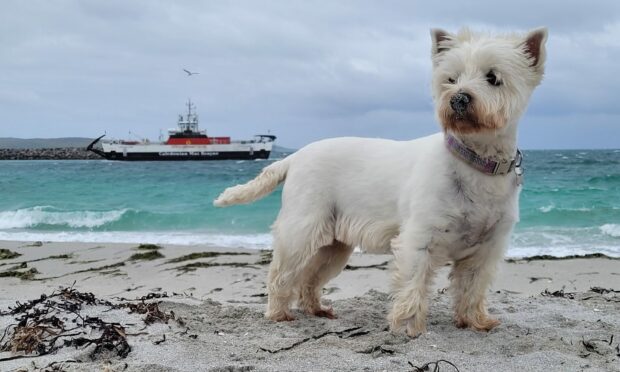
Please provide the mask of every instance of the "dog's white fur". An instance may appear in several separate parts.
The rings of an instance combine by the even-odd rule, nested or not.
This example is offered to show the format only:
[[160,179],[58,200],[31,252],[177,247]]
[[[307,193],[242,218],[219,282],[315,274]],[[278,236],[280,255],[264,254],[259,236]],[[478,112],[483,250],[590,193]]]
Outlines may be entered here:
[[[365,252],[394,252],[393,305],[389,318],[392,330],[405,328],[409,335],[416,336],[425,331],[428,292],[436,267],[452,261],[451,286],[454,297],[455,320],[458,326],[487,331],[500,323],[488,315],[485,298],[498,262],[502,257],[514,224],[518,219],[518,186],[515,173],[493,176],[481,173],[455,157],[446,149],[443,132],[423,138],[402,142],[382,139],[336,138],[312,143],[286,158],[268,166],[251,182],[226,189],[214,202],[217,207],[251,202],[269,193],[283,180],[282,207],[273,228],[273,256],[268,279],[269,302],[265,317],[275,320],[293,320],[289,307],[294,299],[307,313],[334,318],[333,309],[322,307],[320,299],[322,287],[343,269],[354,247],[359,246]],[[432,88],[438,119],[446,133],[451,133],[481,156],[500,160],[515,157],[517,121],[525,109],[532,91],[541,81],[544,69],[546,29],[536,29],[525,35],[492,36],[463,30],[455,36],[441,30],[432,30],[433,44],[432,54],[434,71]],[[449,100],[456,92],[466,92],[472,96],[471,108],[466,117],[453,115]],[[502,85],[496,87],[487,81],[489,71],[493,71]]]

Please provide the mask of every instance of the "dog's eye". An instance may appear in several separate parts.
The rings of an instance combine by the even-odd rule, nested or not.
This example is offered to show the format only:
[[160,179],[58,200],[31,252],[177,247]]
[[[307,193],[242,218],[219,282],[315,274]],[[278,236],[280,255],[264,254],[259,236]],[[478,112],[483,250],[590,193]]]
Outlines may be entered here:
[[447,78],[449,79],[447,80],[449,84],[455,84],[456,80],[455,82],[455,79],[451,78]]
[[488,83],[494,86],[499,86],[501,85],[501,81],[499,81],[497,77],[493,71],[489,71],[489,72],[486,76],[486,81],[487,79]]

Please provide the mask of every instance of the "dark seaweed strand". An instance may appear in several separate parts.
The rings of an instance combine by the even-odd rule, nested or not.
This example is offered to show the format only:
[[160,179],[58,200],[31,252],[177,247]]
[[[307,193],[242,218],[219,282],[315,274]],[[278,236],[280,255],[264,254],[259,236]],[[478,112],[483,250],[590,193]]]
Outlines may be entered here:
[[[84,305],[94,305],[105,306],[111,309],[128,309],[130,313],[146,314],[142,321],[147,325],[157,322],[167,322],[172,319],[184,326],[182,319],[177,319],[172,311],[165,313],[159,309],[159,302],[145,302],[150,299],[168,297],[168,294],[150,293],[137,299],[138,303],[133,303],[126,299],[122,299],[123,302],[116,304],[98,298],[92,293],[78,291],[72,287],[62,288],[48,296],[42,294],[40,298],[21,303],[16,301],[16,306],[0,313],[2,316],[11,315],[16,316],[17,323],[8,325],[0,339],[0,351],[21,351],[26,354],[1,358],[0,362],[23,358],[28,358],[51,354],[64,347],[84,348],[95,344],[94,350],[89,354],[93,360],[102,352],[112,352],[124,359],[131,351],[131,347],[127,341],[125,328],[121,324],[106,322],[97,317],[85,317],[80,313]],[[93,329],[99,331],[99,337],[93,338],[86,337],[86,329]],[[67,314],[71,314],[75,316],[69,324],[63,321]]]

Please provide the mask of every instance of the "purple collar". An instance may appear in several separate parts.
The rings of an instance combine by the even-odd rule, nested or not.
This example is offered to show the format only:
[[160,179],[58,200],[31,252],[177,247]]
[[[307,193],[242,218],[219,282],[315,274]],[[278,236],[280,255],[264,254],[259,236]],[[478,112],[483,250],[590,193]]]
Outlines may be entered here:
[[522,172],[521,166],[522,156],[521,151],[517,149],[517,152],[514,158],[507,160],[496,161],[486,158],[481,157],[474,151],[463,144],[453,136],[450,134],[445,134],[445,142],[447,147],[453,155],[479,171],[488,175],[504,175],[510,173],[513,169],[519,176]]

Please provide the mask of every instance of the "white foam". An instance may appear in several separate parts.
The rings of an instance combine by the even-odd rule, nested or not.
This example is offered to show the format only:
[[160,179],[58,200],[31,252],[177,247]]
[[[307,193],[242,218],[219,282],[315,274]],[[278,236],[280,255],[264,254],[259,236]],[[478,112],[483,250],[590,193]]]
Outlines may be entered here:
[[92,228],[100,226],[119,220],[128,209],[105,211],[61,211],[49,206],[37,206],[30,208],[0,212],[0,229],[12,229],[27,228],[39,225],[53,225],[66,226],[74,228]]
[[620,237],[620,224],[607,224],[600,226],[600,230],[603,234],[608,235],[612,237]]
[[[620,225],[604,225],[600,227],[553,227],[517,229],[513,234],[511,238],[511,244],[508,250],[507,255],[511,257],[524,257],[536,255],[550,255],[559,257],[584,254],[601,253],[615,257],[620,257],[620,246],[610,234],[617,233],[620,237]],[[607,233],[600,234],[603,230]]]
[[548,255],[558,257],[563,257],[575,255],[583,255],[597,253],[601,253],[613,257],[620,257],[620,249],[616,246],[597,246],[597,248],[581,246],[563,246],[560,245],[556,246],[532,246],[510,247],[505,256],[512,258],[517,258],[530,257],[538,255]]
[[540,207],[539,210],[540,211],[543,213],[547,213],[553,210],[555,207],[552,203],[551,205]]
[[272,241],[271,234],[228,235],[191,232],[38,232],[0,231],[0,240],[19,241],[77,242],[102,243],[142,243],[184,245],[195,245],[202,244],[220,247],[259,249],[270,249]]
[[593,210],[590,208],[585,207],[573,208],[557,208],[555,205],[551,204],[550,205],[539,207],[538,210],[543,213],[548,213],[554,210],[560,211],[577,212],[589,212]]
[[545,239],[549,242],[550,246],[564,245],[573,243],[574,241],[571,236],[564,235],[556,233],[542,232],[541,231],[540,236]]

